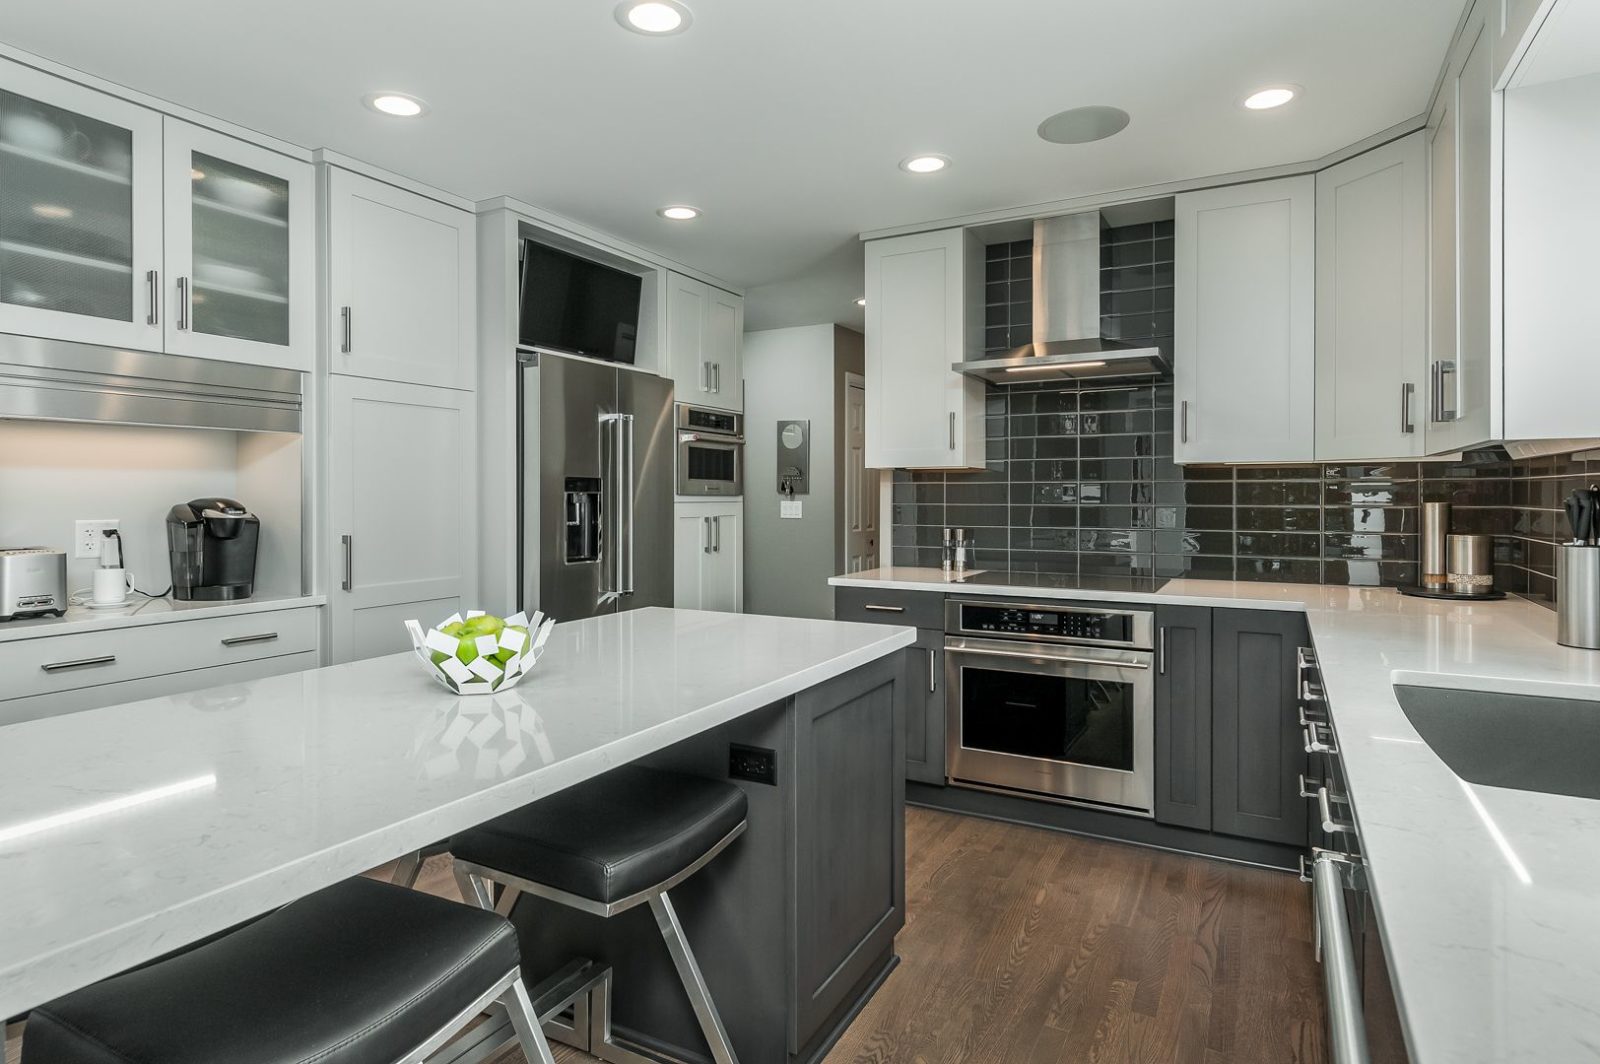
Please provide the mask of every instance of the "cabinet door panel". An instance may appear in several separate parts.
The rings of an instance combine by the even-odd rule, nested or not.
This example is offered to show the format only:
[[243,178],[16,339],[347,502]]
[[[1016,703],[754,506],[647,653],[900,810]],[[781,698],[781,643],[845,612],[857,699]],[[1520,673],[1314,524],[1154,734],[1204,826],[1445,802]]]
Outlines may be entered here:
[[330,384],[329,569],[333,660],[342,661],[402,650],[411,645],[401,621],[410,618],[429,625],[459,608],[473,608],[476,591],[476,537],[470,521],[462,517],[476,512],[476,483],[473,475],[475,431],[471,393],[336,376]]
[[469,390],[474,387],[476,354],[475,219],[470,213],[338,168],[328,168],[330,305],[328,346],[331,372]]
[[739,410],[743,408],[741,348],[743,329],[743,299],[715,288],[709,290],[707,306],[706,341],[706,358],[711,364],[711,405]]
[[667,300],[667,326],[668,364],[676,385],[676,401],[698,405],[712,405],[710,360],[707,356],[707,333],[711,293],[710,286],[687,276],[670,274]]
[[1298,777],[1304,765],[1304,748],[1295,699],[1296,648],[1309,644],[1304,618],[1291,613],[1226,609],[1213,612],[1213,831],[1302,847],[1307,836],[1306,803],[1299,795]]
[[1417,133],[1364,153],[1317,174],[1316,420],[1317,458],[1332,461],[1411,457],[1421,452],[1427,355],[1427,257],[1428,197],[1425,135]]
[[739,612],[741,607],[742,563],[742,539],[740,514],[735,511],[712,514],[711,521],[712,548],[702,576],[702,609],[726,612]]
[[943,653],[944,635],[943,630],[919,630],[917,643],[905,652],[907,665],[905,730],[906,778],[939,786],[945,783],[946,752],[945,747],[946,726]]
[[1156,793],[1155,818],[1159,822],[1203,830],[1211,828],[1212,778],[1212,610],[1202,607],[1161,607],[1157,609],[1158,639],[1158,672],[1155,688]]
[[710,550],[712,535],[709,517],[701,513],[680,508],[675,519],[674,550],[674,606],[681,609],[701,609],[703,601],[703,573]]
[[164,123],[164,216],[167,306],[165,344],[168,353],[307,371],[313,364],[315,306],[314,171],[310,165],[169,117]]
[[1261,461],[1304,462],[1312,460],[1314,439],[1315,183],[1306,176],[1178,195],[1175,222],[1175,450],[1178,462]]
[[1457,179],[1458,112],[1453,84],[1447,84],[1440,94],[1445,98],[1429,136],[1430,218],[1429,236],[1430,382],[1428,393],[1428,420],[1426,440],[1429,450],[1437,450],[1451,434],[1449,421],[1442,420],[1451,404],[1443,398],[1436,375],[1444,364],[1455,364],[1458,358]]
[[0,61],[0,331],[153,351],[162,350],[159,275],[162,265],[162,120],[159,114],[20,66]]

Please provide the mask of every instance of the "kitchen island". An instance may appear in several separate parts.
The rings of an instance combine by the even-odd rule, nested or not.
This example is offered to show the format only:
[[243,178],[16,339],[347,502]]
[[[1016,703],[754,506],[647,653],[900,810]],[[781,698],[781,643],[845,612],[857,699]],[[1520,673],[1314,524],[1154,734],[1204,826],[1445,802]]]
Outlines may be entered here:
[[[771,756],[773,782],[742,782],[750,800],[749,830],[683,889],[680,911],[742,1060],[812,1060],[893,965],[893,938],[904,919],[900,650],[914,639],[910,629],[663,609],[644,610],[558,625],[537,670],[513,690],[462,699],[435,685],[410,653],[0,727],[0,1016],[14,1016],[72,989],[157,957],[621,764],[642,760],[727,779],[733,740]],[[665,1045],[677,1042],[677,983],[626,990],[631,967],[623,962],[618,975],[618,1026]],[[564,962],[524,935],[529,967],[550,970]]]

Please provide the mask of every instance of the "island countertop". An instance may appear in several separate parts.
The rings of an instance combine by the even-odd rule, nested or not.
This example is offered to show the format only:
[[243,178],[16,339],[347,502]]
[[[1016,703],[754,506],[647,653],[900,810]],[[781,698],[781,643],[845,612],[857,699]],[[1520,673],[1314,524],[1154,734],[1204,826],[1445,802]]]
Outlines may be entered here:
[[535,671],[513,690],[465,698],[447,693],[407,653],[0,727],[0,996],[0,1016],[13,1016],[59,994],[135,965],[418,848],[880,659],[915,641],[913,630],[897,627],[652,608],[558,625]]

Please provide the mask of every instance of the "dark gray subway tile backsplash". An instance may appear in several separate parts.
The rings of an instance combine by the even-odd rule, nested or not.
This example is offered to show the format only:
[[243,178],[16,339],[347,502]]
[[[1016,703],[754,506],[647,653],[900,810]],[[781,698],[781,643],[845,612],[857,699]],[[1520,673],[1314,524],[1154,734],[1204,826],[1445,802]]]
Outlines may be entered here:
[[1062,382],[991,388],[988,406],[990,446],[987,469],[977,473],[895,472],[893,483],[893,563],[937,567],[943,527],[962,527],[975,541],[978,568],[1090,575],[1117,574],[1387,586],[1417,583],[1421,501],[1452,501],[1454,531],[1495,534],[1497,586],[1547,602],[1553,599],[1554,545],[1566,532],[1561,500],[1573,489],[1600,479],[1600,464],[1559,457],[1512,461],[1499,447],[1467,453],[1458,460],[1369,464],[1180,467],[1173,462],[1171,388],[1161,384],[1110,387]]

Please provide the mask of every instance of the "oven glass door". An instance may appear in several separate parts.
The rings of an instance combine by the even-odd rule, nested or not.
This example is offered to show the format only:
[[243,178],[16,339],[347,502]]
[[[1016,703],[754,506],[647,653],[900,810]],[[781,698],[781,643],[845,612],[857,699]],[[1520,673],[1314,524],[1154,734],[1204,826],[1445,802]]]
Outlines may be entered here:
[[952,780],[1036,793],[1055,798],[1111,805],[1146,814],[1153,811],[1153,685],[1147,653],[1068,646],[1031,646],[1018,642],[952,638],[946,645],[947,669],[951,672],[948,752]]
[[679,443],[677,479],[679,495],[738,495],[742,489],[742,444],[701,438]]

